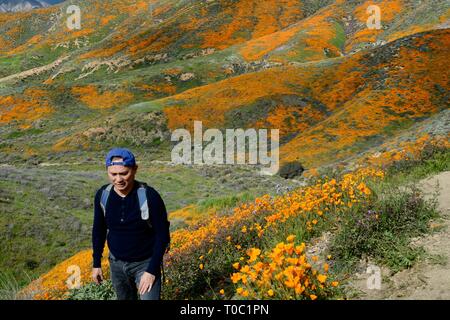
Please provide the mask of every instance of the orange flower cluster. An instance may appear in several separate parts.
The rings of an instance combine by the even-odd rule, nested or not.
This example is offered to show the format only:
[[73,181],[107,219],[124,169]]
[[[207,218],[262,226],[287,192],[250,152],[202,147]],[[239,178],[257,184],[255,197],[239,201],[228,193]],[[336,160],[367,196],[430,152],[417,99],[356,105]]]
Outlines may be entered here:
[[240,271],[233,273],[231,277],[232,282],[239,285],[236,289],[236,294],[244,298],[261,299],[309,299],[314,300],[320,297],[326,297],[330,292],[329,288],[338,286],[338,281],[327,282],[328,265],[324,264],[322,273],[314,269],[308,261],[305,252],[305,244],[294,245],[295,235],[290,235],[287,239],[287,243],[281,242],[264,255],[261,254],[261,250],[253,247],[246,252],[249,257],[246,264],[240,267],[239,261],[232,266]]
[[317,224],[319,218],[323,217],[324,212],[336,212],[345,207],[352,207],[354,203],[360,202],[362,198],[368,196],[372,193],[363,180],[370,178],[384,178],[384,172],[378,169],[372,168],[362,168],[353,173],[345,174],[339,182],[334,179],[323,182],[320,180],[314,185],[299,189],[283,196],[277,199],[274,204],[273,210],[274,214],[265,217],[266,223],[263,227],[256,223],[253,227],[258,231],[260,237],[266,229],[277,224],[286,222],[289,218],[301,215],[307,219],[307,214],[312,213],[312,221],[306,221],[307,230],[312,230],[313,226]]
[[201,209],[198,205],[192,204],[177,210],[170,213],[170,219],[178,218],[182,219],[188,226],[193,226],[198,225],[202,221],[206,219],[217,214],[218,213],[218,209],[214,207],[209,208],[205,209]]
[[412,160],[420,158],[420,154],[426,147],[445,148],[450,148],[450,134],[443,136],[431,136],[427,134],[425,134],[412,141],[406,141],[400,142],[398,146],[393,146],[393,143],[381,145],[381,147],[389,150],[381,153],[371,154],[358,160],[358,163],[367,163],[378,166],[386,166],[396,161],[405,160]]
[[181,229],[174,232],[171,236],[172,241],[171,248],[171,253],[174,254],[185,251],[193,247],[198,246],[205,242],[209,242],[213,241],[218,232],[224,230],[228,230],[233,226],[244,220],[249,219],[254,215],[272,208],[273,199],[269,195],[265,195],[256,199],[253,203],[245,204],[234,209],[234,214],[227,216],[213,216],[208,223],[204,225],[199,225],[195,228],[191,229]]
[[71,92],[75,95],[79,97],[79,99],[89,107],[95,109],[99,109],[110,108],[114,106],[122,105],[133,100],[133,94],[125,91],[124,90],[120,90],[113,92],[106,91],[102,93],[98,93],[97,87],[90,85],[83,87],[73,87]]
[[[225,18],[232,15],[233,19],[228,23],[224,23],[215,28],[201,33],[200,36],[204,39],[201,45],[202,48],[214,47],[220,50],[239,43],[244,43],[251,39],[255,39],[273,33],[282,29],[297,21],[298,17],[303,15],[301,8],[301,2],[292,0],[262,0],[257,1],[253,0],[237,1],[223,8],[220,13],[218,20],[229,21]],[[248,30],[247,34],[236,36],[240,30]],[[283,11],[278,9],[283,7]]]
[[[55,266],[52,270],[31,283],[19,294],[22,296],[31,296],[37,300],[55,300],[64,299],[67,295],[69,291],[69,286],[67,282],[71,276],[76,275],[75,273],[68,268],[71,266],[79,267],[80,273],[80,284],[82,285],[91,281],[92,261],[92,250],[84,250]],[[109,277],[109,266],[107,257],[109,251],[106,246],[103,256],[102,263],[102,268],[105,278]]]
[[0,111],[0,124],[7,123],[14,121],[19,121],[21,129],[26,129],[30,127],[32,122],[36,120],[49,115],[53,110],[49,102],[48,93],[44,90],[37,88],[27,88],[23,93],[24,98],[16,96],[0,96],[0,105],[3,107]]

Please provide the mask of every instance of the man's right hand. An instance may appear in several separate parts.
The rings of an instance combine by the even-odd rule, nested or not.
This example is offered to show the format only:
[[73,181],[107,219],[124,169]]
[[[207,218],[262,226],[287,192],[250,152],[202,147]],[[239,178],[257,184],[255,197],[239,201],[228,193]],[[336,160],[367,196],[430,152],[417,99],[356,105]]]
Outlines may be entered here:
[[92,277],[94,282],[98,284],[99,284],[104,280],[101,268],[93,268],[92,273]]

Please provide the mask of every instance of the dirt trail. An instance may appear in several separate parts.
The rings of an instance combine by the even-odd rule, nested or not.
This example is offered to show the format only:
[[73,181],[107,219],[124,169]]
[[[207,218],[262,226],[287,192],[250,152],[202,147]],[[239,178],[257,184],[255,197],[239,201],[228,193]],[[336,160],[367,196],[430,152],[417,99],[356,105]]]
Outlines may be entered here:
[[420,238],[414,239],[411,244],[424,247],[428,254],[435,258],[430,258],[420,261],[411,268],[400,272],[392,276],[389,274],[389,270],[381,269],[382,279],[381,290],[374,289],[370,290],[367,287],[367,279],[370,275],[363,273],[357,275],[357,279],[352,282],[352,287],[356,290],[360,299],[450,299],[450,171],[441,173],[420,181],[418,185],[424,193],[427,198],[431,198],[439,186],[438,205],[442,218],[432,222],[432,227],[438,231]]

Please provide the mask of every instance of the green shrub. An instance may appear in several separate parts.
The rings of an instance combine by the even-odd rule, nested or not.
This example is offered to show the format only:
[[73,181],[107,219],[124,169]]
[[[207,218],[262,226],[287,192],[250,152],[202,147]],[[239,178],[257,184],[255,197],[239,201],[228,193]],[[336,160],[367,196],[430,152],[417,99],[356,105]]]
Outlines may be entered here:
[[15,300],[18,298],[18,294],[21,288],[21,287],[15,277],[10,273],[0,271],[0,300]]
[[67,300],[112,300],[116,299],[116,297],[112,284],[110,280],[104,280],[101,284],[97,284],[92,282],[81,287],[77,289],[71,289]]
[[379,263],[386,265],[391,268],[394,272],[411,266],[424,250],[417,248],[409,247],[410,238],[423,234],[429,230],[428,221],[438,216],[434,201],[425,201],[420,191],[414,186],[401,187],[388,186],[381,184],[377,186],[380,191],[374,198],[373,202],[356,207],[344,219],[343,224],[334,238],[330,248],[332,254],[344,264],[350,265],[366,255],[373,258]]
[[430,144],[426,144],[417,157],[413,159],[403,159],[395,161],[388,166],[387,173],[389,176],[396,175],[400,175],[404,174],[415,177],[420,178],[424,177],[432,173],[441,172],[448,170],[450,170],[450,153],[448,148],[442,146]]

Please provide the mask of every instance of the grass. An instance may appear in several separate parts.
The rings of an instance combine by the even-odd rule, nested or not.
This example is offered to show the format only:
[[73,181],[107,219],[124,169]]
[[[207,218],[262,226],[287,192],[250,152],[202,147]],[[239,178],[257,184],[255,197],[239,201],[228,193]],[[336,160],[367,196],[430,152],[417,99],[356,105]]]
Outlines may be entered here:
[[0,78],[3,77],[19,72],[20,72],[21,66],[22,57],[19,55],[13,55],[15,56],[1,57],[0,60]]
[[236,207],[238,204],[254,200],[255,196],[253,193],[253,195],[248,192],[222,197],[216,197],[209,199],[201,200],[198,204],[198,211],[206,211],[209,209],[213,208],[217,210],[222,210],[228,208]]
[[[19,293],[23,285],[20,281],[18,281],[14,275],[10,272],[0,271],[0,300],[15,300],[19,298]],[[24,271],[24,277],[28,277],[28,281],[32,281],[28,274]]]
[[224,215],[232,214],[234,208],[244,203],[247,203],[254,200],[259,195],[253,190],[248,190],[250,191],[241,192],[237,194],[233,194],[199,200],[196,204],[187,206],[179,211],[173,213],[170,217],[172,225],[177,227],[172,229],[183,228],[194,225],[204,221],[205,222],[209,220],[210,216],[217,214]]
[[156,101],[149,101],[147,102],[143,102],[134,104],[129,106],[127,109],[132,112],[146,113],[148,112],[162,110],[163,108],[163,106],[159,103]]
[[424,178],[432,174],[450,170],[450,151],[447,149],[429,145],[426,145],[418,159],[405,159],[396,161],[389,166],[387,170],[389,176],[392,182],[405,183]]
[[63,258],[69,257],[89,244],[89,229],[85,223],[90,220],[90,213],[85,206],[90,206],[82,199],[90,199],[89,193],[94,192],[95,188],[95,175],[91,178],[76,174],[72,174],[59,170],[22,169],[21,171],[12,170],[1,177],[0,188],[6,193],[11,195],[9,202],[0,204],[2,213],[1,222],[1,241],[4,245],[0,250],[1,269],[13,273],[22,284],[28,281],[28,277],[23,277],[22,270],[29,272],[31,276],[36,276],[44,272]]
[[342,51],[342,48],[343,50],[345,44],[346,38],[345,30],[344,29],[340,23],[335,22],[334,26],[335,26],[336,33],[336,37],[335,38],[331,40],[331,44],[335,45],[338,48]]
[[6,138],[7,139],[11,139],[26,136],[39,134],[45,131],[41,129],[31,128],[32,129],[17,131],[15,131],[9,134]]

